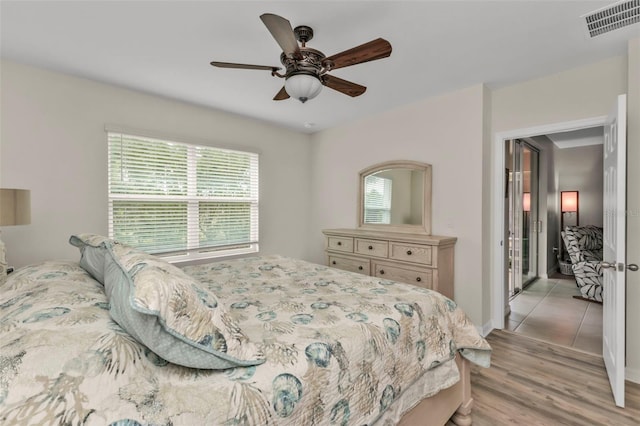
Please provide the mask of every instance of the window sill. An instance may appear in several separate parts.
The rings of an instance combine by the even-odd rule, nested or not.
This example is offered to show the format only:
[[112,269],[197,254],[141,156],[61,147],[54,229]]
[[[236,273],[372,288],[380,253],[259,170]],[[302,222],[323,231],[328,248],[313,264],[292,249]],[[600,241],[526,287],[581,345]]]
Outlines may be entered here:
[[231,249],[217,250],[207,250],[203,251],[195,250],[178,253],[164,254],[157,254],[157,256],[170,263],[180,266],[197,263],[207,263],[207,261],[222,260],[258,254],[259,252],[258,244],[253,244],[249,246]]

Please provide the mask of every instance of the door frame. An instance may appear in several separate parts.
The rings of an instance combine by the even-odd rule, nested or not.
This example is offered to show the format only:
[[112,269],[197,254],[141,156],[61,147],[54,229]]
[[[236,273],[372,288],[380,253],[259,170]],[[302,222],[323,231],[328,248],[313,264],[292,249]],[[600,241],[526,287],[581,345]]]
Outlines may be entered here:
[[[583,119],[504,131],[496,133],[494,138],[493,173],[492,179],[493,185],[491,228],[491,250],[490,257],[492,261],[492,304],[491,329],[504,329],[505,288],[504,275],[505,268],[503,244],[507,243],[504,233],[504,213],[505,163],[505,140],[531,137],[553,133],[577,130],[592,127],[604,126],[607,121],[607,115]],[[546,229],[546,223],[542,226]]]

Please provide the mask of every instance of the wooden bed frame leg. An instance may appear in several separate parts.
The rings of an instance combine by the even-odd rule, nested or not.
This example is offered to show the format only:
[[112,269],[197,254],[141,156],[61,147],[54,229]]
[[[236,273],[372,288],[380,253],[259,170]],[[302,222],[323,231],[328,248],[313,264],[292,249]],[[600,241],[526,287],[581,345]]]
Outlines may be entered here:
[[469,400],[462,404],[454,414],[451,419],[454,424],[458,426],[468,426],[472,425],[472,418],[471,414],[473,405],[473,399],[469,399]]
[[472,423],[472,418],[471,414],[473,406],[473,400],[471,396],[470,369],[471,369],[470,362],[459,355],[457,356],[458,366],[460,372],[462,388],[462,403],[452,417],[451,420],[455,425],[462,426],[470,426]]

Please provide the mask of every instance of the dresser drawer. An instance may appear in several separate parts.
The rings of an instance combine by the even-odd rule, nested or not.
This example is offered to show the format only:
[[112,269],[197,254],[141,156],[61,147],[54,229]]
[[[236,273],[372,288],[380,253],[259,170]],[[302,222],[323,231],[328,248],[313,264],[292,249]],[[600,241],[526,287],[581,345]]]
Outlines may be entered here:
[[428,265],[432,265],[432,247],[427,245],[410,244],[394,242],[390,242],[390,253],[389,258],[391,259]]
[[361,273],[369,276],[370,270],[370,261],[367,259],[360,259],[329,255],[328,262],[329,266],[340,269],[353,272]]
[[353,253],[354,245],[354,239],[351,237],[346,237],[328,236],[327,239],[327,248],[330,250],[346,252]]
[[388,257],[388,242],[386,241],[363,239],[357,238],[355,241],[355,247],[354,249],[355,253],[370,256],[386,258]]
[[415,268],[393,266],[388,264],[375,263],[373,272],[376,277],[412,284],[431,289],[432,288],[433,274],[431,270]]

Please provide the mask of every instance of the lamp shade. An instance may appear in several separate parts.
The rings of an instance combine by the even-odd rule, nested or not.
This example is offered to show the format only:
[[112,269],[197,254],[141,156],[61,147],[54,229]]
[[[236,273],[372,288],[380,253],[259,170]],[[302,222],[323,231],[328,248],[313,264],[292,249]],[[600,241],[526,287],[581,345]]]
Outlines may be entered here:
[[561,191],[561,212],[565,213],[570,212],[578,212],[578,191]]
[[0,188],[0,226],[26,225],[30,223],[30,190]]
[[303,103],[310,99],[315,98],[320,92],[322,88],[322,83],[316,76],[301,73],[299,74],[294,74],[288,77],[285,81],[285,90],[290,97],[297,99]]
[[523,193],[523,211],[528,212],[532,211],[531,210],[531,194],[529,193]]

